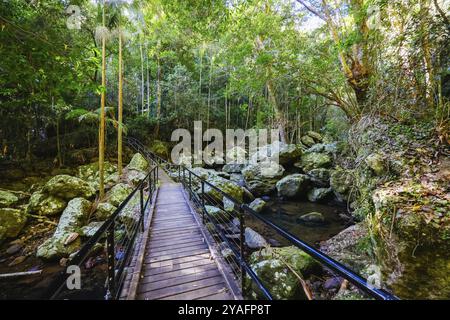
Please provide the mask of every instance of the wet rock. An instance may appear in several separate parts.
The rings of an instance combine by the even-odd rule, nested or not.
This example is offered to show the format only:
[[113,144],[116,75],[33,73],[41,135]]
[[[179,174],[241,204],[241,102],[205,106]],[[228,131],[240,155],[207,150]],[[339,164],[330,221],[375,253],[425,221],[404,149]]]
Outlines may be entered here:
[[310,178],[314,185],[322,187],[325,186],[329,186],[330,182],[330,171],[329,169],[321,168],[317,168],[319,169],[314,169],[306,172],[306,173]]
[[128,196],[133,190],[131,186],[128,185],[123,183],[118,183],[120,184],[117,184],[107,193],[106,198],[107,196],[107,201],[114,206],[119,206]]
[[27,219],[25,212],[22,210],[10,208],[0,208],[0,241],[4,240],[5,238],[16,237],[20,232],[26,223]]
[[301,216],[298,218],[298,222],[308,224],[321,224],[325,223],[325,219],[323,215],[321,213],[317,212],[312,212]]
[[258,233],[249,227],[245,227],[245,242],[248,247],[252,249],[258,249],[267,246],[267,241]]
[[249,204],[249,207],[253,210],[258,213],[262,212],[267,205],[267,203],[263,200],[260,198],[258,198]]
[[256,163],[260,162],[271,161],[276,162],[283,166],[287,166],[291,165],[300,159],[303,151],[301,147],[297,145],[293,144],[286,144],[276,141],[271,144],[269,144],[258,149],[258,151],[252,155],[251,159],[251,163]]
[[[266,248],[256,252],[252,253],[249,260],[252,268],[257,275],[262,279],[265,284],[271,291],[275,299],[304,299],[306,298],[298,278],[289,268],[286,263],[298,273],[306,277],[320,268],[318,264],[315,260],[299,249],[293,246],[288,247],[272,248]],[[255,284],[251,283],[252,287]]]
[[68,200],[78,197],[82,197],[88,199],[95,195],[96,192],[94,188],[85,181],[79,178],[67,175],[60,175],[54,177],[47,182],[44,187],[43,191],[48,194]]
[[274,163],[258,163],[256,164],[250,164],[244,168],[242,172],[243,174],[246,187],[254,194],[257,196],[268,194],[275,190],[277,181],[283,176],[285,170],[282,166]]
[[332,162],[332,160],[330,156],[324,153],[317,153],[313,152],[311,153],[305,153],[302,157],[300,162],[295,164],[295,166],[301,168],[306,172],[314,169],[323,168],[327,168],[331,166]]
[[12,206],[18,202],[19,200],[19,198],[17,196],[10,192],[5,190],[0,190],[0,208],[8,207]]
[[101,221],[95,221],[88,224],[88,225],[81,228],[81,235],[84,237],[91,237],[95,235],[95,234],[98,230],[103,224],[105,222]]
[[12,255],[18,253],[21,249],[22,251],[23,246],[20,244],[15,244],[11,245],[11,246],[7,248],[6,253],[10,255]]
[[52,195],[48,195],[44,193],[40,192],[36,192],[31,195],[27,208],[27,212],[30,213],[45,216],[51,216],[59,214],[64,210],[67,204],[67,201],[61,198]]
[[18,256],[20,257],[16,257],[13,261],[8,264],[8,267],[10,267],[18,265],[25,261],[27,257],[25,256]]
[[370,154],[365,160],[365,161],[367,165],[376,175],[380,176],[386,173],[386,168],[385,163],[384,156],[380,154]]
[[107,220],[115,211],[118,208],[109,203],[99,203],[96,210],[95,215],[97,219],[103,221],[103,220]]
[[126,167],[127,170],[131,170],[146,171],[148,167],[148,163],[146,159],[139,153],[135,153],[137,154],[134,154],[130,162]]
[[243,164],[236,164],[230,163],[232,164],[227,164],[223,166],[222,171],[223,171],[230,174],[235,173],[241,173],[242,169],[246,166]]
[[57,227],[53,236],[45,241],[42,245],[38,247],[37,253],[37,257],[47,260],[58,259],[68,256],[79,249],[81,243],[79,236],[72,242],[67,244],[67,240],[74,236],[71,234],[80,232],[81,227],[85,225],[89,216],[91,205],[89,201],[83,198],[74,198],[69,202],[60,219]]
[[310,184],[310,180],[308,176],[303,174],[294,174],[285,177],[276,183],[276,187],[278,192],[278,196],[283,197],[291,198],[301,196],[305,194]]
[[331,195],[332,191],[331,188],[314,188],[308,192],[307,197],[310,202],[318,202],[323,200],[327,198]]

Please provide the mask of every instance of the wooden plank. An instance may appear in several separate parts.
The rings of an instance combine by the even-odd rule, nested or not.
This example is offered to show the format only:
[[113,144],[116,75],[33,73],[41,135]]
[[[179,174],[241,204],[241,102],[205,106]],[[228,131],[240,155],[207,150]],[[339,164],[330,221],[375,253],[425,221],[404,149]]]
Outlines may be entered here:
[[174,254],[187,252],[191,252],[203,249],[208,249],[207,245],[204,243],[199,243],[201,244],[197,244],[185,247],[173,247],[172,249],[168,249],[168,248],[158,251],[154,252],[156,251],[149,250],[146,256],[147,257],[158,257],[166,255],[170,255]]
[[209,264],[206,264],[189,268],[166,272],[142,277],[140,283],[145,283],[174,278],[186,275],[198,273],[207,271],[212,270],[217,270],[215,263],[211,261]]
[[155,262],[169,260],[176,258],[186,257],[191,256],[196,256],[194,255],[209,253],[208,247],[203,249],[199,249],[191,251],[177,253],[175,254],[169,254],[156,257],[146,257],[145,263],[146,262]]
[[[217,285],[221,285],[222,289],[224,286],[224,282],[223,277],[219,276],[210,278],[198,280],[183,284],[173,286],[149,291],[138,291],[142,295],[147,299],[157,299],[166,298],[177,295],[178,297],[182,293],[193,291],[199,291],[200,289],[209,287]],[[142,290],[149,290],[145,286]]]
[[195,299],[193,300],[232,300],[233,297],[232,297],[230,293],[226,292],[220,292],[222,293],[218,293],[210,295]]
[[174,270],[178,269],[189,268],[201,264],[201,261],[212,261],[211,256],[208,251],[208,253],[200,254],[194,256],[178,258],[171,260],[167,261],[155,262],[145,263],[147,270],[154,268],[159,268],[168,266],[172,269],[169,270]]
[[201,288],[188,292],[181,293],[170,296],[165,296],[167,297],[162,298],[162,300],[191,300],[198,299],[212,295],[220,293],[224,293],[228,292],[228,289],[226,288],[224,283],[214,285],[210,286]]
[[142,280],[140,288],[141,292],[146,292],[153,291],[174,286],[176,286],[193,282],[207,279],[215,277],[215,278],[220,277],[221,279],[221,273],[216,269],[211,269],[207,270],[203,270],[199,272],[182,275],[177,277],[173,277],[152,282],[148,282],[144,283]]
[[166,250],[169,250],[177,248],[177,249],[190,247],[203,244],[204,245],[206,244],[205,243],[202,238],[201,240],[199,237],[199,239],[195,241],[191,241],[191,240],[181,243],[171,244],[169,242],[165,245],[160,246],[162,245],[157,246],[151,245],[149,248],[149,252],[153,252],[154,253]]
[[163,246],[172,245],[182,244],[193,241],[203,241],[203,237],[200,235],[187,235],[189,236],[177,237],[174,239],[158,239],[156,238],[149,241],[150,246],[153,247],[159,247]]

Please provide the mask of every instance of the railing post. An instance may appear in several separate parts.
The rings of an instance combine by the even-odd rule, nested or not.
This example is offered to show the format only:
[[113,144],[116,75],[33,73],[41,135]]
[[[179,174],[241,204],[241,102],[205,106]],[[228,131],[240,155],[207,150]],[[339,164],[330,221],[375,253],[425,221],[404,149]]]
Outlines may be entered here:
[[148,181],[149,197],[149,201],[151,205],[152,202],[152,198],[153,192],[152,179],[151,180],[152,176],[152,174],[150,171],[150,174],[148,176]]
[[185,185],[185,168],[183,165],[183,178],[182,183],[184,187]]
[[140,226],[142,231],[144,231],[144,192],[143,183],[139,190],[140,192],[140,212],[141,222],[141,226]]
[[239,210],[239,218],[240,238],[240,254],[241,262],[240,266],[241,278],[241,287],[242,293],[244,296],[245,280],[245,270],[244,266],[245,260],[245,249],[244,251],[245,243],[245,231],[244,222],[245,224],[243,210],[241,207]]
[[204,186],[204,182],[205,181],[201,180],[201,190],[202,212],[202,221],[204,225],[205,223],[205,203]]
[[115,299],[116,295],[115,280],[115,255],[114,234],[114,230],[115,226],[114,221],[113,221],[108,229],[107,234],[107,251],[108,273],[108,277],[107,281],[108,285],[109,296],[111,299]]
[[192,179],[191,172],[189,169],[189,198],[191,201],[192,197]]

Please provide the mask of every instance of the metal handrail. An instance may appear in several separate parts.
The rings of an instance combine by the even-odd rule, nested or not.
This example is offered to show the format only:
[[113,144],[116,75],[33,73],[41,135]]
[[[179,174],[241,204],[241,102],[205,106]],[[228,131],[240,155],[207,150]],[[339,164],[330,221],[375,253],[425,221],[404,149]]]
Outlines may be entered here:
[[[168,165],[179,167],[179,179],[182,183],[184,187],[191,194],[195,193],[192,189],[191,183],[186,183],[186,176],[185,171],[189,172],[189,182],[191,179],[192,175],[199,179],[202,185],[202,192],[204,189],[204,185],[208,185],[237,205],[241,212],[246,213],[256,218],[263,223],[273,229],[279,234],[291,243],[330,269],[337,273],[345,279],[372,297],[378,300],[399,300],[399,298],[386,290],[373,287],[367,280],[344,265],[338,262],[319,250],[310,245],[257,213],[246,204],[241,203],[236,199],[219,188],[207,181],[185,166],[181,165],[172,164],[151,152],[146,150],[144,153],[153,159],[158,159],[160,165],[164,164],[163,170]],[[267,299],[272,300],[270,292],[264,285],[245,260],[243,256],[242,251],[238,252],[229,242],[220,229],[213,223],[215,229],[218,233],[223,241],[225,241],[238,259],[240,265],[247,274],[257,285]],[[243,214],[240,214],[239,219],[241,228],[241,239],[242,237]],[[147,149],[138,141],[134,139],[134,143],[139,145],[139,149]],[[209,215],[204,206],[201,202],[202,214]],[[183,175],[180,174],[183,169]],[[213,222],[211,218],[209,221]],[[244,276],[242,274],[242,281]]]
[[[139,230],[139,225],[143,230],[144,217],[147,208],[157,187],[156,182],[158,178],[157,171],[159,166],[153,165],[145,177],[140,181],[136,187],[117,208],[114,212],[101,226],[95,233],[72,258],[68,261],[67,265],[74,266],[81,266],[85,262],[94,246],[103,238],[106,232],[108,275],[106,285],[106,299],[117,299],[124,281],[124,271],[128,263],[135,239]],[[123,261],[118,267],[116,266],[115,237],[115,225],[121,213],[139,190],[140,206],[139,219],[133,227],[133,231],[129,239],[128,245],[121,260]],[[64,270],[52,283],[49,290],[50,294],[50,299],[57,299],[59,295],[64,288],[69,275]],[[148,195],[146,200],[144,200],[144,190],[147,185],[148,191]]]

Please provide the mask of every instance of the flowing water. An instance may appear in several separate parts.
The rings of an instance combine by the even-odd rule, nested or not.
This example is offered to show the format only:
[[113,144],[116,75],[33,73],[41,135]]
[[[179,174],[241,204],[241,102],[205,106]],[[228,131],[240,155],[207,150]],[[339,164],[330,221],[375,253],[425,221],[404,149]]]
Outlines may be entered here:
[[[261,214],[275,224],[283,228],[302,240],[313,246],[318,247],[319,243],[329,239],[349,226],[348,222],[345,218],[347,211],[345,206],[332,203],[330,204],[321,204],[302,201],[285,201],[278,199],[272,199],[268,204],[267,208]],[[276,240],[284,245],[287,244],[285,240],[269,227],[265,226],[255,221],[247,222],[252,225],[267,238]],[[325,220],[325,224],[307,225],[298,221],[301,216],[312,212],[318,212],[322,214]]]

